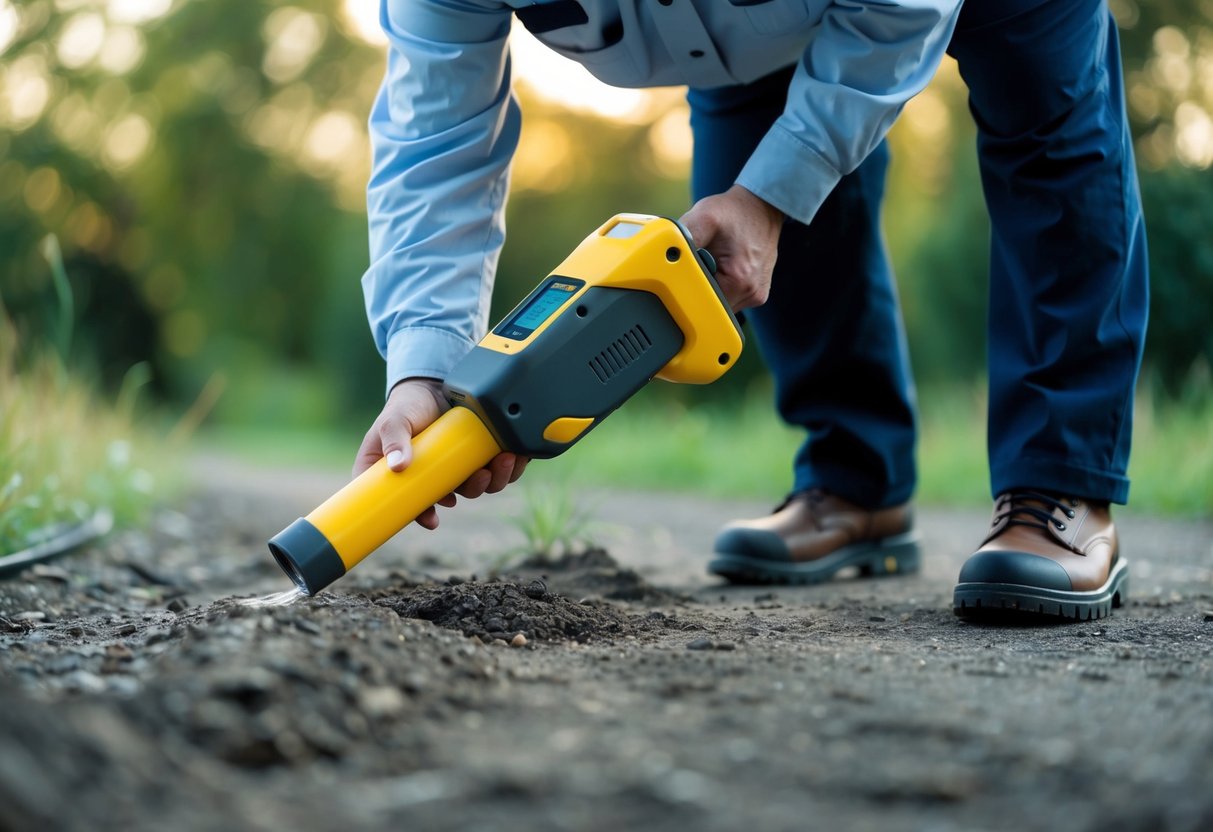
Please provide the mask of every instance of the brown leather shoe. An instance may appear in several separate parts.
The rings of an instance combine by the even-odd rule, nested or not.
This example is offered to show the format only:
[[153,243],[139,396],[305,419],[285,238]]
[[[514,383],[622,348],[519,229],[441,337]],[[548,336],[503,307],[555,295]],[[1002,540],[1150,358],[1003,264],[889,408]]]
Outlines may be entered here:
[[916,535],[912,530],[912,512],[909,504],[869,511],[819,489],[791,495],[772,515],[760,519],[736,521],[726,526],[717,536],[714,547],[717,557],[708,564],[709,571],[738,583],[814,583],[831,579],[840,569],[855,566],[863,576],[916,572],[919,566],[919,552]]
[[1028,490],[1004,493],[996,499],[991,530],[978,550],[963,565],[954,594],[954,611],[961,616],[1014,612],[1078,619],[1097,619],[1110,614],[1112,607],[1122,605],[1128,593],[1128,564],[1119,556],[1117,536],[1108,505]]

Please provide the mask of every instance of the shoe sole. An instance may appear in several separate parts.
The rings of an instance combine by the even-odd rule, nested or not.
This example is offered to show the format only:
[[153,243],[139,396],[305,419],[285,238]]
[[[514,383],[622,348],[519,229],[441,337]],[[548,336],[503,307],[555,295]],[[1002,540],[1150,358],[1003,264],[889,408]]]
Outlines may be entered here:
[[1015,584],[969,582],[958,584],[955,589],[953,606],[956,615],[967,618],[1022,617],[1026,616],[1059,618],[1077,620],[1096,620],[1110,615],[1112,608],[1123,606],[1129,594],[1128,563],[1122,559],[1117,562],[1104,585],[1098,589],[1082,592],[1054,590]]
[[721,576],[733,583],[746,584],[814,584],[831,580],[840,571],[849,567],[857,567],[861,577],[916,573],[920,567],[920,552],[917,535],[911,532],[874,542],[844,547],[818,560],[799,562],[774,560],[730,554],[719,554],[707,566],[708,571]]

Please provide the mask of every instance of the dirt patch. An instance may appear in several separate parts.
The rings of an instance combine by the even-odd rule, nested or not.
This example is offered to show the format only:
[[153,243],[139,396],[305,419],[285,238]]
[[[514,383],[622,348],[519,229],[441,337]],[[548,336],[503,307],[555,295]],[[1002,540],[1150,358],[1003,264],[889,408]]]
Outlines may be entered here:
[[[521,634],[525,643],[569,641],[583,643],[652,637],[682,626],[664,612],[651,610],[655,605],[684,606],[692,600],[686,595],[652,586],[633,569],[623,567],[603,549],[591,549],[553,559],[536,556],[525,560],[488,581],[453,576],[442,585],[411,580],[394,580],[391,586],[367,590],[368,597],[405,618],[425,620],[484,642],[513,642]],[[646,612],[634,612],[612,601],[628,602],[650,609]]]
[[[691,596],[653,585],[603,552],[519,565],[499,580],[440,580],[408,570],[419,561],[371,562],[327,592],[283,606],[246,606],[230,596],[279,592],[287,584],[262,547],[269,510],[225,493],[158,515],[149,531],[114,536],[99,546],[0,586],[0,829],[132,830],[511,829],[541,830],[802,828],[807,817],[824,828],[882,829],[1206,829],[1213,825],[1213,583],[1206,559],[1213,526],[1156,522],[1133,549],[1139,584],[1128,606],[1104,621],[1045,627],[987,627],[956,620],[947,604],[956,565],[929,539],[924,575],[790,589],[724,588],[688,571],[678,585],[703,587]],[[525,649],[507,647],[521,632]]]
[[689,596],[650,584],[635,570],[621,566],[608,552],[600,548],[592,548],[587,551],[567,554],[555,559],[536,556],[523,561],[512,571],[527,579],[540,578],[550,590],[576,599],[590,598],[641,603],[646,606],[683,604],[692,600]]

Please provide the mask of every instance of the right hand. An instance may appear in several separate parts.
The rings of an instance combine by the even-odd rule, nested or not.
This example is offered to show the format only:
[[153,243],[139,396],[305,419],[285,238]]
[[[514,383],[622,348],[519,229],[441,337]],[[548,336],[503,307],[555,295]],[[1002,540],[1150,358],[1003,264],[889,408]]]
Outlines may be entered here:
[[[386,456],[388,467],[397,472],[403,471],[412,461],[412,439],[450,407],[443,394],[441,381],[425,378],[411,378],[400,382],[392,389],[381,413],[365,436],[357,454],[352,474],[355,478],[380,459]],[[520,477],[529,461],[529,457],[503,452],[490,461],[488,466],[475,472],[452,493],[440,498],[438,505],[453,507],[456,503],[456,494],[471,499],[486,493],[496,493]],[[419,525],[431,530],[438,527],[437,509],[432,506],[416,518]]]

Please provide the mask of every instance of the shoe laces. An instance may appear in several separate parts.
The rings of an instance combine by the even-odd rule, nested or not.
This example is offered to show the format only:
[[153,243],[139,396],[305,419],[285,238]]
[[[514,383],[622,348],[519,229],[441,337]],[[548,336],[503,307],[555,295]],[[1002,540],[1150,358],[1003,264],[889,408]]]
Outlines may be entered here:
[[820,521],[818,513],[818,506],[827,499],[828,494],[823,488],[814,487],[803,491],[789,493],[773,510],[772,514],[780,512],[796,499],[802,497],[807,498],[807,507],[810,519],[816,528],[820,528]]
[[[1075,517],[1074,509],[1078,504],[1077,500],[1070,498],[1063,498],[1040,492],[1029,490],[1018,490],[1003,494],[999,500],[998,506],[1005,506],[1005,510],[995,514],[993,525],[997,526],[1002,520],[1007,519],[1007,526],[1020,525],[1047,530],[1052,523],[1058,531],[1065,531],[1067,527],[1064,521],[1054,516],[1054,509],[1061,509],[1069,520]],[[1032,501],[1049,507],[1044,509],[1039,505],[1032,505],[1027,501]]]

